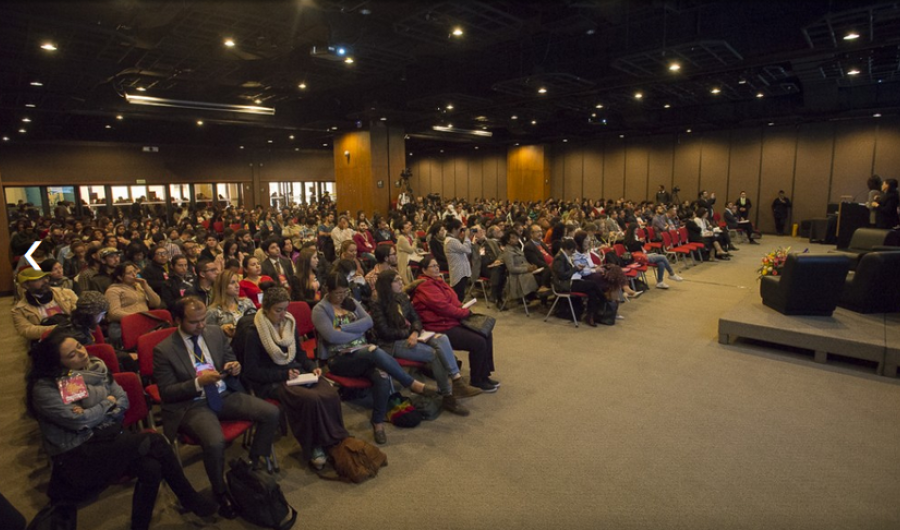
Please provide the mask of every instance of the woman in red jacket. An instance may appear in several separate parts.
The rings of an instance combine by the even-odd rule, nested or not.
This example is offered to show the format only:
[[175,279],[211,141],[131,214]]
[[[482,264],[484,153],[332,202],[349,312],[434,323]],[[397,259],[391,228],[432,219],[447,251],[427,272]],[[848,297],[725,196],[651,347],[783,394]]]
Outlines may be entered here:
[[470,310],[462,308],[455,291],[443,280],[437,260],[429,254],[422,259],[422,283],[416,287],[412,296],[413,305],[426,330],[446,334],[454,350],[469,351],[470,385],[480,389],[487,393],[495,392],[501,384],[489,377],[494,369],[493,356],[493,342],[492,335],[486,338],[481,335],[462,326],[459,322],[471,314]]

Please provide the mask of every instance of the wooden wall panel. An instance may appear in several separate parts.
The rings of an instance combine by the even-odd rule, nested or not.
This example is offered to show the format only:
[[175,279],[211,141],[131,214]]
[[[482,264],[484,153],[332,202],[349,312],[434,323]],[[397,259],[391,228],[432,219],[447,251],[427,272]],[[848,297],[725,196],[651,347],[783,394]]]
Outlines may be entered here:
[[759,186],[762,147],[760,142],[761,138],[761,128],[732,130],[731,139],[729,176],[726,187],[709,191],[717,192],[717,202],[714,209],[721,214],[727,202],[736,200],[739,196],[741,190],[745,190],[754,206],[758,204],[757,190]]
[[572,200],[581,196],[584,184],[584,175],[585,171],[584,164],[583,150],[575,148],[569,148],[564,151],[564,180],[565,184],[564,193],[564,197],[568,200]]
[[458,157],[455,159],[454,170],[454,181],[455,187],[454,196],[468,200],[470,199],[468,188],[468,181],[469,165],[472,160],[468,157]]
[[440,179],[440,192],[443,198],[450,198],[454,196],[455,190],[455,159],[451,157],[441,156],[439,159],[440,171],[439,169]]
[[805,219],[825,217],[829,194],[828,190],[832,165],[833,139],[833,126],[829,123],[801,125],[798,138],[795,175],[793,191],[789,195],[793,204],[793,219],[796,224]]
[[509,149],[507,159],[507,193],[510,200],[532,201],[546,199],[549,194],[549,181],[550,169],[547,154],[549,148],[542,145],[528,145]]
[[717,194],[718,199],[715,210],[721,213],[725,206],[727,187],[729,176],[729,165],[730,151],[729,138],[727,134],[707,134],[703,136],[701,150],[700,183],[698,188],[709,190]]
[[505,193],[501,195],[499,190],[500,182],[505,180],[505,171],[501,172],[500,167],[500,161],[506,157],[498,155],[483,160],[483,174],[485,179],[484,190],[484,194],[486,198],[505,198]]
[[485,155],[469,160],[468,177],[468,193],[470,199],[480,198],[484,198],[484,162],[487,157]]
[[[380,204],[374,191],[371,143],[369,131],[358,131],[337,136],[334,141],[333,151],[336,182],[337,209],[343,210],[372,212],[376,210],[384,211],[384,205]],[[344,155],[349,150],[349,158]]]
[[673,147],[670,136],[660,136],[648,138],[646,142],[648,153],[648,176],[649,198],[655,200],[655,195],[660,185],[665,185],[666,190],[671,192],[673,187]]
[[564,198],[565,181],[564,174],[565,158],[563,155],[563,148],[558,145],[553,147],[550,164],[551,184],[551,196],[558,199]]
[[624,193],[625,163],[625,139],[617,138],[607,140],[604,147],[603,168],[603,181],[602,198],[609,200],[618,200]]
[[[748,196],[752,202],[751,219],[756,227],[763,232],[775,232],[775,226],[771,206],[776,197],[779,190],[784,190],[788,195],[793,185],[797,135],[796,128],[792,127],[767,127],[763,132],[762,160],[761,177],[759,183],[758,190],[751,193],[748,189]],[[788,227],[793,221],[789,219]]]
[[681,187],[680,200],[695,200],[699,190],[701,144],[701,137],[690,134],[678,135],[674,153],[673,168],[673,186]]
[[507,182],[508,164],[508,156],[498,156],[496,160],[497,166],[497,198],[505,201],[508,197],[508,186]]
[[834,149],[834,161],[829,202],[840,202],[842,196],[850,196],[852,201],[859,202],[865,202],[867,194],[866,180],[872,175],[873,161],[876,137],[876,130],[865,120],[855,122],[837,122]]
[[900,121],[895,119],[894,121],[879,120],[877,127],[877,135],[873,173],[881,176],[884,178],[900,178]]
[[603,161],[604,157],[603,144],[598,142],[586,149],[582,148],[583,154],[582,161],[583,159],[584,175],[582,181],[582,190],[580,196],[594,200],[601,198],[603,194],[603,184],[604,170]]
[[643,142],[634,142],[629,144],[626,154],[625,171],[625,185],[624,196],[632,200],[639,201],[645,200],[647,196],[648,176],[648,159],[649,155],[647,145]]

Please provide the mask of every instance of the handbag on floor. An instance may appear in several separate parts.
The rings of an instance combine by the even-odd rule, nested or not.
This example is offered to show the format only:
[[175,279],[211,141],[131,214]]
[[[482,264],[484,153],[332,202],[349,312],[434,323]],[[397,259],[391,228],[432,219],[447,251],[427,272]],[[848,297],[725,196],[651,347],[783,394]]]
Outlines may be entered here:
[[275,530],[288,530],[295,524],[298,513],[286,500],[280,487],[274,477],[263,471],[253,469],[250,463],[242,459],[234,459],[230,465],[230,469],[226,474],[230,494],[238,510],[241,517],[256,525]]
[[472,313],[460,322],[462,326],[481,335],[486,338],[490,336],[496,322],[495,318],[489,315],[476,313]]

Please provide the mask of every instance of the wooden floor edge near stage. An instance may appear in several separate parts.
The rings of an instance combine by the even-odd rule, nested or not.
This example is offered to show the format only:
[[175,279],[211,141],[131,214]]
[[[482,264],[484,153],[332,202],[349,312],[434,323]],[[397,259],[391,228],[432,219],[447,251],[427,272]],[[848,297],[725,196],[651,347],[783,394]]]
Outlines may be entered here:
[[738,338],[754,339],[780,345],[813,350],[815,362],[826,363],[830,354],[876,362],[876,374],[895,378],[900,364],[900,314],[860,314],[838,307],[831,317],[811,316],[794,316],[784,315],[762,304],[758,294],[754,293],[745,302],[738,305],[719,319],[718,328],[720,344],[730,344]]

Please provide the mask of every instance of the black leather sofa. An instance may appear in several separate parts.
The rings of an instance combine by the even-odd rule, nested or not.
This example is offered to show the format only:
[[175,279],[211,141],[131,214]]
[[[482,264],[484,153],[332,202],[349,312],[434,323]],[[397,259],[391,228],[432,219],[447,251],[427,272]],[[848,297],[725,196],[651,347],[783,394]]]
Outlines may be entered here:
[[862,256],[855,272],[849,274],[844,284],[842,293],[838,305],[847,309],[861,313],[879,313],[900,312],[900,250],[887,252],[871,252]]

